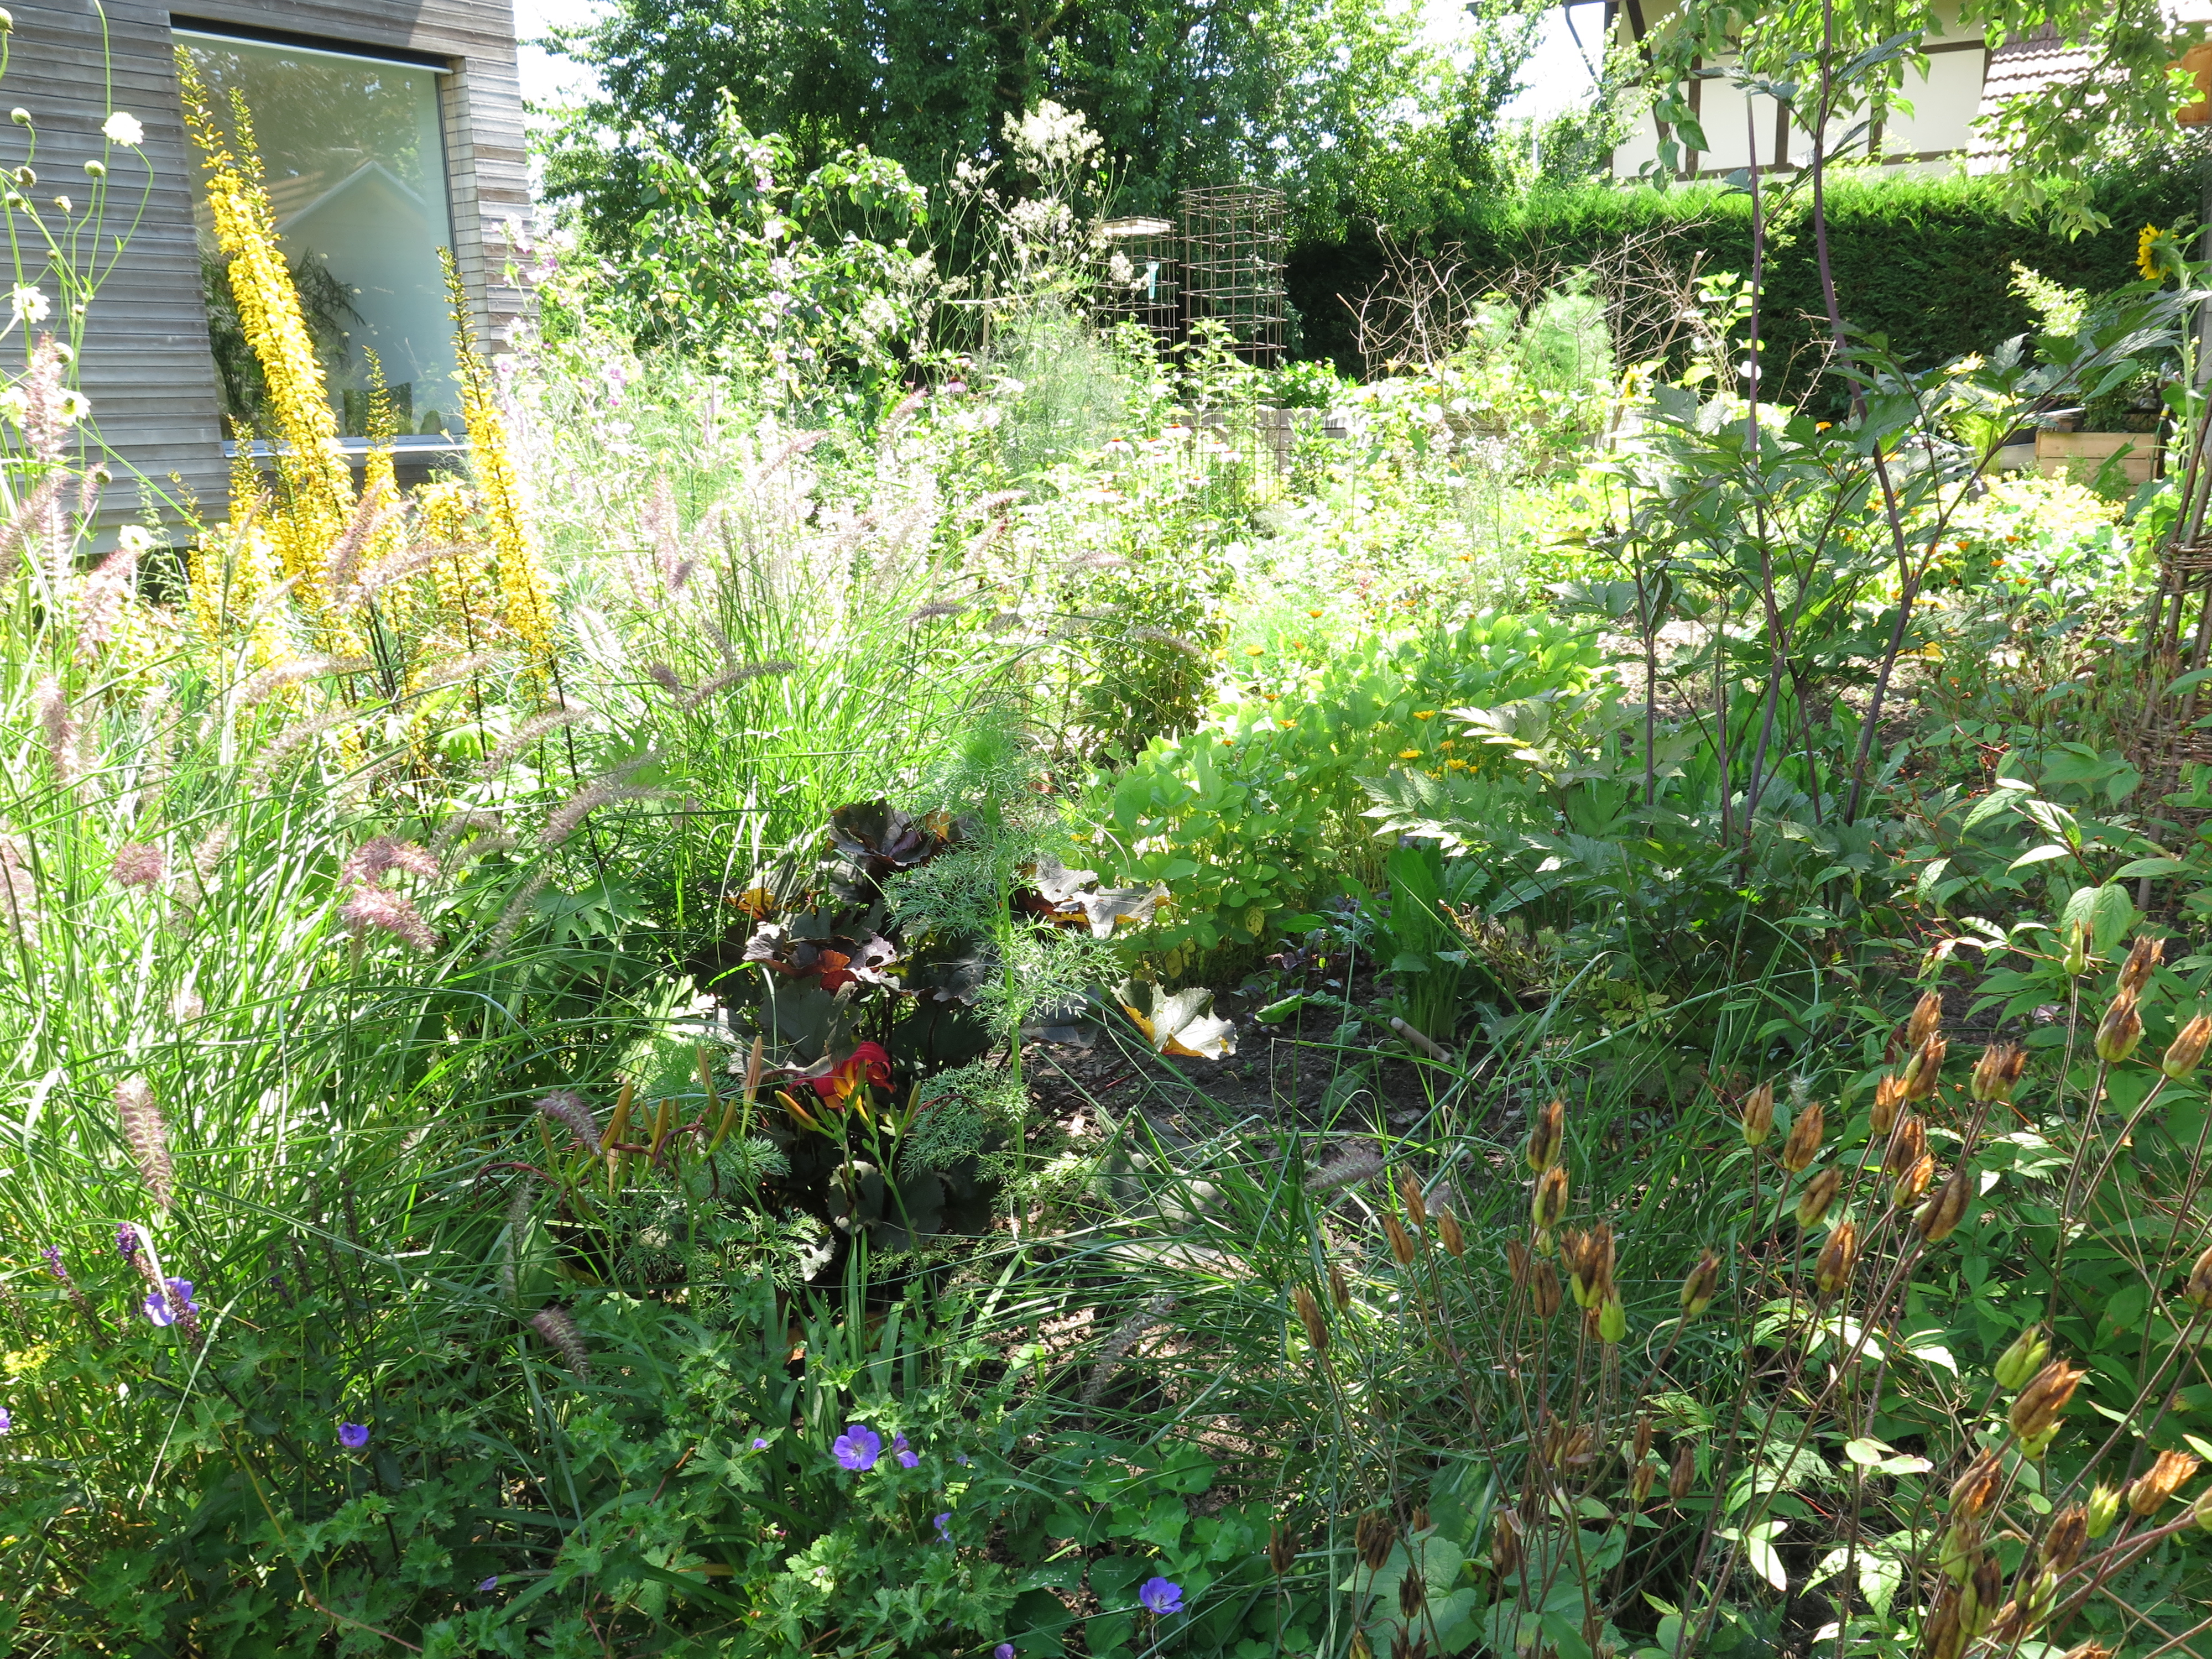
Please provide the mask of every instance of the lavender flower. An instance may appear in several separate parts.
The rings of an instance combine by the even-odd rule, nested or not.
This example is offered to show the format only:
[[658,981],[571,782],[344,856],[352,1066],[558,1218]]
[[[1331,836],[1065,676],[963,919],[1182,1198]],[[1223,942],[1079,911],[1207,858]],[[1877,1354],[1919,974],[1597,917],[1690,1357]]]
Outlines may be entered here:
[[589,1356],[580,1333],[568,1312],[556,1305],[549,1305],[531,1319],[532,1328],[562,1356],[564,1362],[580,1377],[589,1376]]
[[337,1431],[337,1437],[342,1446],[349,1449],[356,1450],[365,1448],[370,1437],[370,1430],[364,1425],[355,1423],[341,1424]]
[[477,1589],[479,1594],[489,1594],[496,1589],[498,1583],[498,1576],[495,1575],[487,1577],[477,1584]]
[[751,1443],[751,1449],[759,1450],[767,1449],[770,1443],[765,1437],[755,1437]]
[[993,1659],[1015,1659],[1015,1649],[1011,1643],[1002,1642],[994,1649]]
[[164,858],[161,848],[154,843],[125,842],[118,846],[112,856],[110,867],[110,879],[119,887],[150,887],[161,882],[164,868]]
[[174,1176],[166,1122],[149,1085],[142,1079],[130,1079],[116,1085],[113,1096],[123,1135],[147,1188],[159,1207],[166,1212],[171,1206]]
[[933,1518],[933,1524],[940,1540],[950,1542],[949,1522],[951,1517],[951,1511],[938,1513]]
[[133,1261],[140,1243],[138,1231],[134,1224],[126,1222],[118,1226],[116,1237],[118,1252],[126,1262]]
[[61,1253],[58,1246],[50,1244],[40,1249],[40,1254],[46,1261],[52,1275],[66,1285],[70,1282],[70,1276],[62,1259]]
[[903,1432],[894,1435],[893,1451],[897,1461],[902,1467],[911,1469],[918,1466],[920,1461],[918,1454],[912,1450]]
[[1181,1587],[1163,1577],[1155,1575],[1141,1586],[1139,1593],[1140,1601],[1147,1610],[1157,1616],[1182,1611]]
[[840,1465],[849,1471],[864,1472],[872,1468],[880,1455],[883,1443],[880,1436],[862,1424],[848,1424],[846,1433],[836,1438],[832,1446],[833,1455]]
[[192,1295],[193,1286],[191,1281],[176,1278],[167,1279],[167,1290],[156,1289],[149,1292],[142,1304],[143,1310],[149,1322],[158,1328],[165,1328],[185,1320],[188,1329],[199,1308]]

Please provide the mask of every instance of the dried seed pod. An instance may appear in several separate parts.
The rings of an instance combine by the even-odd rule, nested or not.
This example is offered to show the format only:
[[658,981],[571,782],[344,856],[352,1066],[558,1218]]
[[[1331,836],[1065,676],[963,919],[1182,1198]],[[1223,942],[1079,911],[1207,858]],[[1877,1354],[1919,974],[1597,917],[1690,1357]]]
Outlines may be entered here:
[[2087,1517],[2085,1507],[2076,1504],[2062,1512],[2051,1523],[2041,1546],[2040,1559],[2043,1570],[2060,1578],[2071,1571],[2080,1558],[2087,1540]]
[[1916,1113],[1905,1115],[1895,1127],[1885,1152],[1883,1165],[1884,1171],[1893,1176],[1902,1175],[1928,1154],[1924,1120]]
[[1871,1133],[1877,1138],[1889,1133],[1895,1125],[1905,1098],[1905,1086],[1901,1079],[1893,1073],[1885,1073],[1876,1081],[1875,1096],[1870,1115]]
[[1837,1295],[1848,1286],[1853,1275],[1857,1251],[1856,1228],[1849,1219],[1839,1222],[1831,1232],[1817,1260],[1814,1276],[1816,1286],[1823,1296]]
[[2201,1460],[2191,1453],[2171,1450],[2160,1452],[2153,1465],[2135,1480],[2129,1488],[2126,1501],[2130,1511],[2139,1518],[2148,1517],[2162,1507],[2199,1467]]
[[1508,1238],[1505,1247],[1511,1281],[1516,1289],[1526,1290],[1529,1283],[1531,1260],[1527,1248],[1517,1239]]
[[2198,1496],[2192,1505],[2191,1518],[2199,1529],[2212,1532],[2212,1486],[2209,1486]]
[[1693,1449],[1690,1442],[1678,1443],[1676,1455],[1668,1474],[1668,1490],[1670,1499],[1679,1504],[1689,1493],[1694,1480],[1695,1468]]
[[1396,1526],[1388,1516],[1379,1512],[1369,1511],[1360,1516],[1355,1526],[1355,1548],[1364,1565],[1371,1571],[1379,1571],[1386,1565],[1397,1536]]
[[1718,1255],[1710,1249],[1706,1249],[1685,1279],[1680,1293],[1682,1316],[1686,1321],[1697,1318],[1709,1307],[1717,1292],[1721,1263]]
[[1647,1413],[1639,1416],[1634,1430],[1628,1455],[1632,1464],[1640,1463],[1645,1460],[1650,1449],[1654,1436],[1654,1424]]
[[1307,1287],[1302,1285],[1294,1289],[1292,1297],[1294,1310],[1304,1327],[1310,1346],[1317,1358],[1328,1353],[1329,1343],[1328,1329],[1319,1302]]
[[2212,1044],[2212,1015],[2200,1012],[2185,1024],[2177,1033],[2162,1058],[2160,1067],[2166,1077],[2175,1081],[2186,1080],[2201,1064],[2209,1044]]
[[2016,1042],[2001,1042],[1985,1048],[1975,1068],[1970,1088],[1971,1098],[1978,1103],[2008,1103],[2025,1071],[2027,1058],[2025,1049]]
[[1408,1570],[1401,1577],[1399,1589],[1399,1607],[1401,1617],[1409,1622],[1419,1617],[1426,1606],[1427,1599],[1424,1577],[1419,1571]]
[[1976,1562],[1962,1589],[1960,1599],[1960,1622],[1970,1635],[1979,1635],[1993,1624],[2003,1598],[2004,1583],[2002,1568],[1995,1555],[1984,1555]]
[[1395,1215],[1386,1215],[1383,1218],[1383,1229],[1392,1255],[1401,1267],[1410,1266],[1415,1259],[1415,1247],[1411,1237]]
[[1556,1162],[1563,1141],[1565,1107],[1563,1100],[1554,1099],[1545,1106],[1532,1122],[1528,1141],[1526,1157],[1532,1172],[1540,1175]]
[[1493,1571],[1499,1578],[1509,1577],[1519,1571],[1522,1559],[1518,1524],[1510,1510],[1499,1509],[1492,1517],[1491,1559]]
[[1286,1576],[1295,1564],[1299,1547],[1297,1535],[1285,1522],[1278,1521],[1271,1526],[1267,1557],[1272,1569],[1279,1577]]
[[1569,1190],[1567,1173],[1564,1167],[1555,1164],[1548,1167],[1536,1179],[1532,1202],[1532,1216],[1535,1228],[1540,1232],[1547,1232],[1557,1226],[1567,1206]]
[[2142,1038],[2142,1024],[2133,993],[2124,992],[2111,1004],[2095,1035],[2094,1048],[2099,1059],[2109,1065],[2119,1065],[2130,1057]]
[[1935,1163],[1931,1154],[1923,1154],[1912,1166],[1902,1173],[1893,1185],[1892,1198],[1894,1206],[1902,1208],[1917,1201],[1927,1192],[1934,1180]]
[[1349,1644],[1350,1659],[1374,1659],[1373,1651],[1364,1632],[1356,1630],[1352,1633]]
[[1969,1168],[1962,1164],[1931,1194],[1915,1218],[1916,1229],[1925,1243],[1939,1243],[1948,1238],[1963,1221],[1971,1194],[1972,1177]]
[[1554,1419],[1547,1430],[1544,1444],[1546,1461],[1557,1471],[1586,1467],[1596,1454],[1595,1431],[1588,1425],[1571,1425]]
[[1633,1504],[1639,1508],[1646,1502],[1656,1480],[1657,1466],[1649,1460],[1636,1464],[1631,1478],[1631,1492]]
[[1400,1182],[1400,1193],[1408,1221],[1416,1228],[1425,1228],[1427,1224],[1427,1211],[1419,1183],[1411,1172],[1401,1173]]
[[1562,1237],[1561,1256],[1570,1275],[1571,1285],[1577,1305],[1586,1310],[1596,1306],[1610,1291],[1615,1257],[1610,1224],[1601,1222],[1587,1231],[1570,1231]]
[[1915,1101],[1926,1100],[1934,1095],[1940,1083],[1942,1069],[1948,1053],[1948,1040],[1939,1034],[1928,1038],[1908,1063],[1903,1079],[1905,1099]]
[[1841,1184],[1841,1172],[1832,1167],[1816,1172],[1806,1184],[1796,1210],[1796,1223],[1802,1231],[1809,1231],[1823,1223],[1838,1193]]
[[1950,1511],[1954,1522],[1976,1521],[1990,1507],[2002,1482],[2002,1462],[1994,1451],[1984,1450],[1954,1482],[1949,1492]]
[[1464,1256],[1466,1247],[1464,1235],[1455,1218],[1450,1211],[1438,1212],[1437,1219],[1439,1239],[1446,1253],[1455,1260]]
[[1941,1030],[1943,1010],[1941,992],[1932,989],[1923,993],[1918,1000],[1906,1027],[1905,1045],[1909,1050],[1919,1048]]
[[2209,1248],[2197,1257],[2190,1272],[2182,1291],[2183,1299],[2190,1305],[2201,1310],[2212,1307],[2212,1248]]
[[1771,1082],[1765,1082],[1753,1089],[1744,1098],[1740,1108],[1741,1133],[1747,1146],[1756,1148],[1764,1144],[1771,1133],[1775,1089]]
[[1340,1264],[1332,1261],[1329,1267],[1329,1285],[1331,1297],[1339,1312],[1349,1312],[1352,1302],[1352,1295],[1346,1278]]
[[2008,1419],[2014,1433],[2025,1442],[2056,1425],[2085,1373],[2060,1360],[2052,1360],[2045,1365],[2014,1399]]
[[2112,1650],[2093,1640],[2082,1642],[2063,1656],[2061,1659],[2112,1659]]
[[1959,1598],[1948,1592],[1926,1627],[1922,1651],[1927,1659],[1957,1659],[1963,1651],[1967,1635],[1961,1624]]
[[1811,1164],[1820,1151],[1824,1131],[1824,1109],[1819,1103],[1808,1103],[1796,1116],[1781,1152],[1781,1161],[1785,1170],[1793,1174],[1801,1173]]
[[2121,992],[2131,996],[2140,993],[2162,960],[2164,940],[2139,936],[2132,943],[2130,952],[2120,970],[2118,986]]
[[1547,1320],[1556,1314],[1562,1302],[1564,1294],[1556,1273],[1550,1261],[1538,1261],[1533,1270],[1530,1285],[1533,1304],[1540,1319]]

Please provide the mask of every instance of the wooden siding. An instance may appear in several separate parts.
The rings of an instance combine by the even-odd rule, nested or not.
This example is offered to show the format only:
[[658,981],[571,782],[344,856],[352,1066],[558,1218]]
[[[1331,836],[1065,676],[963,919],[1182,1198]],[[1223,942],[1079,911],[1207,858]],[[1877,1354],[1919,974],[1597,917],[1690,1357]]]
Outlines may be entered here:
[[[427,57],[453,70],[444,83],[444,121],[454,246],[486,347],[500,349],[524,297],[499,283],[501,222],[531,213],[510,0],[202,0],[173,8],[144,0],[107,0],[106,12],[112,95],[104,89],[100,15],[89,0],[10,0],[15,23],[0,106],[28,110],[38,129],[39,201],[65,191],[82,200],[84,159],[100,154],[100,126],[111,108],[134,114],[147,130],[143,150],[154,174],[143,219],[88,315],[80,375],[100,438],[125,464],[104,501],[103,518],[136,517],[143,496],[170,494],[172,473],[204,501],[219,507],[227,487],[213,361],[208,345],[187,182],[197,163],[185,138],[172,54],[171,23],[275,34],[336,49]],[[111,179],[110,226],[126,225],[148,179],[124,151]],[[0,125],[0,163],[12,169],[26,157],[23,128]]]

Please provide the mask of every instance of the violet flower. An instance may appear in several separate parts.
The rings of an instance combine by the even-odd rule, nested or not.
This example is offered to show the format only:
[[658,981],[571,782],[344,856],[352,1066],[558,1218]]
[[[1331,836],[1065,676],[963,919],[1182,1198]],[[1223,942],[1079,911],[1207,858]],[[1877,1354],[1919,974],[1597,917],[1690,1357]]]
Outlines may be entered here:
[[498,1583],[497,1575],[489,1577],[477,1585],[477,1593],[489,1593],[495,1589]]
[[1015,1649],[1011,1643],[1002,1642],[994,1648],[993,1653],[993,1659],[1015,1659]]
[[166,1327],[175,1324],[179,1318],[196,1315],[200,1310],[192,1295],[192,1281],[174,1278],[167,1279],[167,1291],[157,1289],[149,1292],[142,1304],[143,1310],[151,1323],[157,1327]]
[[1147,1610],[1157,1616],[1182,1611],[1182,1587],[1163,1577],[1155,1575],[1139,1588],[1139,1601]]
[[0,1436],[12,1431],[12,1416],[9,1410],[0,1407]]
[[751,1449],[759,1450],[767,1449],[770,1443],[765,1437],[755,1437],[751,1443]]
[[918,1466],[920,1461],[918,1454],[912,1450],[903,1433],[898,1433],[894,1436],[893,1449],[896,1458],[902,1467],[910,1469]]
[[337,1435],[341,1444],[348,1449],[358,1450],[366,1446],[370,1437],[370,1431],[367,1425],[356,1423],[341,1424]]
[[951,1517],[951,1511],[938,1513],[933,1518],[933,1524],[940,1540],[950,1542],[949,1522]]
[[138,1232],[134,1224],[126,1222],[118,1225],[116,1236],[118,1250],[126,1262],[134,1261],[140,1241]]
[[880,1455],[883,1443],[880,1436],[864,1425],[848,1424],[846,1433],[837,1437],[832,1447],[833,1455],[841,1466],[850,1471],[863,1472],[872,1469]]

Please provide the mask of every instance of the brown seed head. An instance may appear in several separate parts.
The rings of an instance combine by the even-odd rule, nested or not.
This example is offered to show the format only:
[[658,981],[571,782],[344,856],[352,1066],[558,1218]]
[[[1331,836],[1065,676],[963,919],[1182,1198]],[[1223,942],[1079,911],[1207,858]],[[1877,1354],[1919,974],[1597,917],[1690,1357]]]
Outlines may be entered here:
[[1928,1153],[1924,1120],[1916,1112],[1902,1117],[1893,1132],[1885,1152],[1883,1167],[1886,1172],[1894,1176],[1901,1175],[1913,1167]]
[[1901,1208],[1917,1200],[1934,1182],[1935,1164],[1932,1155],[1923,1154],[1917,1163],[1899,1176],[1893,1184],[1892,1196],[1893,1204]]
[[1915,1218],[1915,1228],[1923,1240],[1929,1244],[1941,1243],[1954,1233],[1963,1220],[1970,1197],[1972,1176],[1969,1168],[1962,1164],[1928,1199]]
[[1901,1078],[1893,1073],[1886,1073],[1877,1079],[1875,1099],[1870,1115],[1872,1134],[1878,1137],[1888,1134],[1895,1125],[1905,1098],[1905,1085]]
[[1395,1214],[1383,1217],[1383,1228],[1392,1255],[1401,1267],[1410,1266],[1415,1259],[1415,1247],[1412,1239]]
[[2134,992],[2124,991],[2112,1003],[2100,1023],[2094,1039],[2094,1048],[2099,1059],[2109,1065],[2121,1064],[2130,1056],[2142,1038],[2142,1025]]
[[1646,1501],[1656,1481],[1658,1467],[1649,1460],[1636,1464],[1631,1478],[1631,1491],[1633,1503],[1639,1507]]
[[1340,1265],[1333,1261],[1329,1268],[1329,1285],[1331,1297],[1339,1312],[1348,1312],[1352,1307],[1352,1297],[1348,1281]]
[[2085,1372],[2072,1367],[2061,1358],[2050,1361],[2030,1380],[2014,1401],[2008,1419],[2014,1433],[2022,1440],[2031,1440],[2055,1425],[2066,1409]]
[[1401,1174],[1400,1181],[1400,1192],[1408,1222],[1416,1228],[1426,1228],[1428,1213],[1419,1183],[1409,1170]]
[[2139,936],[2132,943],[2130,952],[2120,971],[2118,983],[2121,991],[2129,994],[2139,994],[2162,960],[2164,940]]
[[1996,1615],[2003,1598],[2004,1583],[2002,1567],[1995,1556],[1984,1554],[1976,1562],[1961,1594],[1961,1622],[1970,1634],[1978,1634],[1988,1629]]
[[1532,1273],[1530,1286],[1533,1304],[1539,1319],[1547,1320],[1556,1314],[1563,1300],[1563,1291],[1555,1270],[1548,1260],[1536,1262]]
[[1784,1168],[1793,1174],[1802,1172],[1811,1164],[1820,1150],[1824,1131],[1824,1109],[1819,1103],[1808,1103],[1798,1114],[1793,1122],[1781,1154],[1781,1161]]
[[1631,1462],[1640,1462],[1647,1456],[1650,1449],[1654,1436],[1654,1424],[1648,1414],[1639,1415],[1632,1437],[1629,1454]]
[[1296,1534],[1285,1522],[1278,1521],[1271,1526],[1267,1555],[1271,1568],[1279,1577],[1285,1576],[1294,1565],[1298,1551],[1298,1541]]
[[1567,1206],[1569,1192],[1567,1172],[1564,1167],[1555,1164],[1545,1170],[1536,1179],[1532,1202],[1532,1215],[1534,1225],[1540,1231],[1547,1231],[1557,1226]]
[[1501,1509],[1494,1512],[1492,1528],[1491,1557],[1493,1571],[1501,1578],[1510,1577],[1519,1570],[1522,1558],[1520,1544],[1519,1526],[1510,1509]]
[[1350,1659],[1374,1659],[1372,1649],[1364,1632],[1354,1630],[1348,1646]]
[[1741,1132],[1747,1146],[1755,1148],[1764,1144],[1772,1131],[1774,1091],[1771,1082],[1765,1082],[1754,1088],[1744,1097],[1740,1109]]
[[2003,1474],[2002,1461],[1996,1453],[1985,1450],[1955,1480],[1950,1490],[1951,1514],[1954,1522],[1976,1521],[1989,1509],[2001,1486]]
[[1685,1279],[1680,1293],[1680,1305],[1685,1320],[1697,1318],[1709,1307],[1717,1292],[1721,1264],[1719,1255],[1707,1248]]
[[2168,1079],[2178,1081],[2187,1079],[2200,1065],[2209,1045],[2212,1045],[2212,1016],[2200,1012],[2185,1024],[2174,1036],[2161,1060],[2161,1071]]
[[1690,1492],[1694,1479],[1695,1469],[1693,1450],[1690,1443],[1683,1442],[1678,1445],[1676,1455],[1669,1471],[1668,1488],[1670,1499],[1679,1504]]
[[2040,1550],[2042,1568],[2056,1577],[2063,1577],[2071,1571],[2082,1553],[2087,1542],[2087,1511],[2079,1504],[2058,1514],[2048,1528]]
[[2027,1053],[2018,1043],[2004,1042],[1985,1047],[1972,1075],[1970,1091],[1972,1100],[1980,1103],[2008,1103],[2026,1068]]
[[1571,1288],[1578,1305],[1587,1310],[1600,1304],[1611,1291],[1616,1255],[1610,1224],[1601,1222],[1587,1231],[1570,1231],[1562,1237],[1562,1259],[1570,1273]]
[[1427,1600],[1425,1577],[1419,1571],[1407,1571],[1401,1577],[1399,1589],[1399,1606],[1401,1618],[1409,1622],[1419,1617],[1425,1607]]
[[1437,1215],[1437,1231],[1443,1247],[1448,1255],[1456,1260],[1465,1255],[1466,1243],[1462,1231],[1452,1212],[1444,1210]]
[[1386,1565],[1397,1536],[1396,1525],[1386,1516],[1377,1511],[1368,1511],[1360,1516],[1355,1526],[1355,1549],[1370,1571],[1379,1571]]
[[1908,1049],[1917,1049],[1941,1030],[1943,1011],[1941,992],[1931,989],[1923,994],[1917,1000],[1907,1026],[1905,1043]]
[[1505,1247],[1511,1281],[1515,1288],[1524,1290],[1528,1286],[1532,1260],[1526,1247],[1516,1238],[1508,1238]]
[[1549,1169],[1557,1159],[1563,1139],[1564,1127],[1564,1100],[1554,1099],[1542,1109],[1531,1125],[1527,1148],[1527,1159],[1533,1172],[1540,1174]]
[[1838,1223],[1828,1237],[1817,1260],[1814,1276],[1816,1286],[1823,1296],[1836,1296],[1849,1285],[1855,1267],[1857,1246],[1856,1225],[1848,1219]]
[[1948,1041],[1938,1033],[1928,1038],[1908,1064],[1904,1079],[1905,1098],[1913,1101],[1925,1100],[1934,1096],[1941,1079],[1941,1073],[1948,1051]]
[[2151,1516],[2172,1497],[2177,1489],[2192,1476],[2202,1461],[2191,1453],[2171,1450],[2160,1452],[2154,1463],[2130,1486],[2126,1500],[2129,1510],[2139,1518]]
[[2184,1301],[2201,1310],[2212,1307],[2212,1248],[2209,1248],[2197,1257],[2190,1272],[2182,1293]]
[[1293,1290],[1293,1305],[1316,1357],[1327,1354],[1329,1344],[1328,1328],[1320,1304],[1310,1289],[1301,1284]]
[[1821,1224],[1840,1189],[1841,1171],[1832,1167],[1817,1172],[1807,1182],[1796,1207],[1796,1218],[1801,1230],[1808,1231]]

